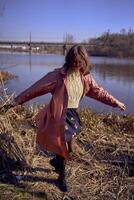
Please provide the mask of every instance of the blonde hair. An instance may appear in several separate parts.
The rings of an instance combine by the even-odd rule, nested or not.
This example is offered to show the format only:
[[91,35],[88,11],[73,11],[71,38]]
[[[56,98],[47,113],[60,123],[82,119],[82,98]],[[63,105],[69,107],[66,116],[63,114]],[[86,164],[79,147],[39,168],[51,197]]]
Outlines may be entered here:
[[85,48],[83,46],[79,45],[74,45],[68,52],[65,58],[65,62],[67,69],[67,70],[71,67],[71,63],[75,60],[73,59],[77,59],[79,57],[83,60],[85,64],[80,70],[83,74],[85,74],[89,73],[90,67],[89,61],[89,57],[87,52]]

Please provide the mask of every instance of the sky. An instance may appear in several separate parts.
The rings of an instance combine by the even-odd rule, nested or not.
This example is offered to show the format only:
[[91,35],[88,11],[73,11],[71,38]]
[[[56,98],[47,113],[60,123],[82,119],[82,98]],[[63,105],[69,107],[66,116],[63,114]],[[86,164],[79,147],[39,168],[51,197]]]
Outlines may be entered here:
[[76,42],[87,40],[93,37],[99,36],[105,32],[109,29],[111,33],[112,32],[120,32],[121,29],[124,28],[128,30],[131,26],[132,30],[134,27],[134,0],[0,0],[0,40],[29,40],[30,34],[31,32],[31,39],[34,41],[63,41],[67,34],[73,35]]

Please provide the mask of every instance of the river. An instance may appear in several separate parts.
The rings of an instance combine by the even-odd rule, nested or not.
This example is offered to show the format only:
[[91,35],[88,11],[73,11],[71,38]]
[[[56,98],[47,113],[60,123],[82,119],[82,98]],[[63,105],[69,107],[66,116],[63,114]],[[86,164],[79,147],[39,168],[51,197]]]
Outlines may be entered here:
[[[103,57],[90,57],[90,60],[93,65],[92,71],[91,72],[97,83],[107,90],[111,94],[117,98],[121,101],[125,103],[127,108],[125,112],[121,112],[118,108],[113,108],[90,98],[84,97],[80,103],[80,108],[86,107],[90,107],[93,111],[98,112],[104,112],[108,113],[109,112],[129,114],[134,114],[134,60],[130,59],[109,58]],[[14,93],[17,95],[21,92],[27,88],[47,73],[55,68],[61,67],[64,62],[64,56],[62,55],[34,54],[30,55],[26,53],[16,53],[0,52],[0,70],[8,71],[18,76],[16,79],[10,80],[5,83],[5,88],[9,94]],[[47,95],[41,96],[29,101],[27,104],[47,104],[51,97],[48,93]]]

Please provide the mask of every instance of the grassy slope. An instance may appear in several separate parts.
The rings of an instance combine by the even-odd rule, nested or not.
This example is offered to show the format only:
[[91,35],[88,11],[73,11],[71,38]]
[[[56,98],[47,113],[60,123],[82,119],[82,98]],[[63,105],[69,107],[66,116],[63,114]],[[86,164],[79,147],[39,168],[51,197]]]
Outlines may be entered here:
[[49,161],[52,156],[48,155],[37,149],[35,141],[36,137],[35,129],[32,125],[34,122],[34,118],[39,108],[26,109],[23,107],[16,110],[12,109],[6,113],[0,113],[0,133],[7,132],[7,134],[14,136],[15,140],[22,152],[28,163],[32,168],[32,171],[19,172],[15,171],[12,173],[22,176],[20,183],[25,185],[25,189],[20,189],[16,186],[6,185],[0,185],[0,199],[4,198],[11,199],[35,199],[69,199],[73,200],[80,199],[103,200],[107,199],[111,200],[116,199],[122,200],[134,198],[134,188],[133,183],[134,179],[132,175],[133,171],[132,167],[126,161],[124,166],[122,160],[127,160],[132,161],[134,157],[134,116],[122,116],[110,114],[108,115],[101,115],[93,113],[90,109],[79,110],[79,112],[83,125],[82,131],[74,146],[75,151],[73,160],[68,161],[67,168],[68,182],[70,186],[70,192],[66,194],[60,192],[56,184],[57,175],[49,164]]

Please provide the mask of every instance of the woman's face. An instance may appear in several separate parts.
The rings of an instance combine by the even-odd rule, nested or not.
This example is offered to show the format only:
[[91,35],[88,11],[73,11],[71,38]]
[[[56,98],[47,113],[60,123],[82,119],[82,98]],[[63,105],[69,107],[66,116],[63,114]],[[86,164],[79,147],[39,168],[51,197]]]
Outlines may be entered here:
[[71,69],[74,71],[78,71],[79,70],[84,66],[85,62],[82,58],[81,60],[81,57],[76,57],[78,58],[74,58],[72,61],[71,65]]

